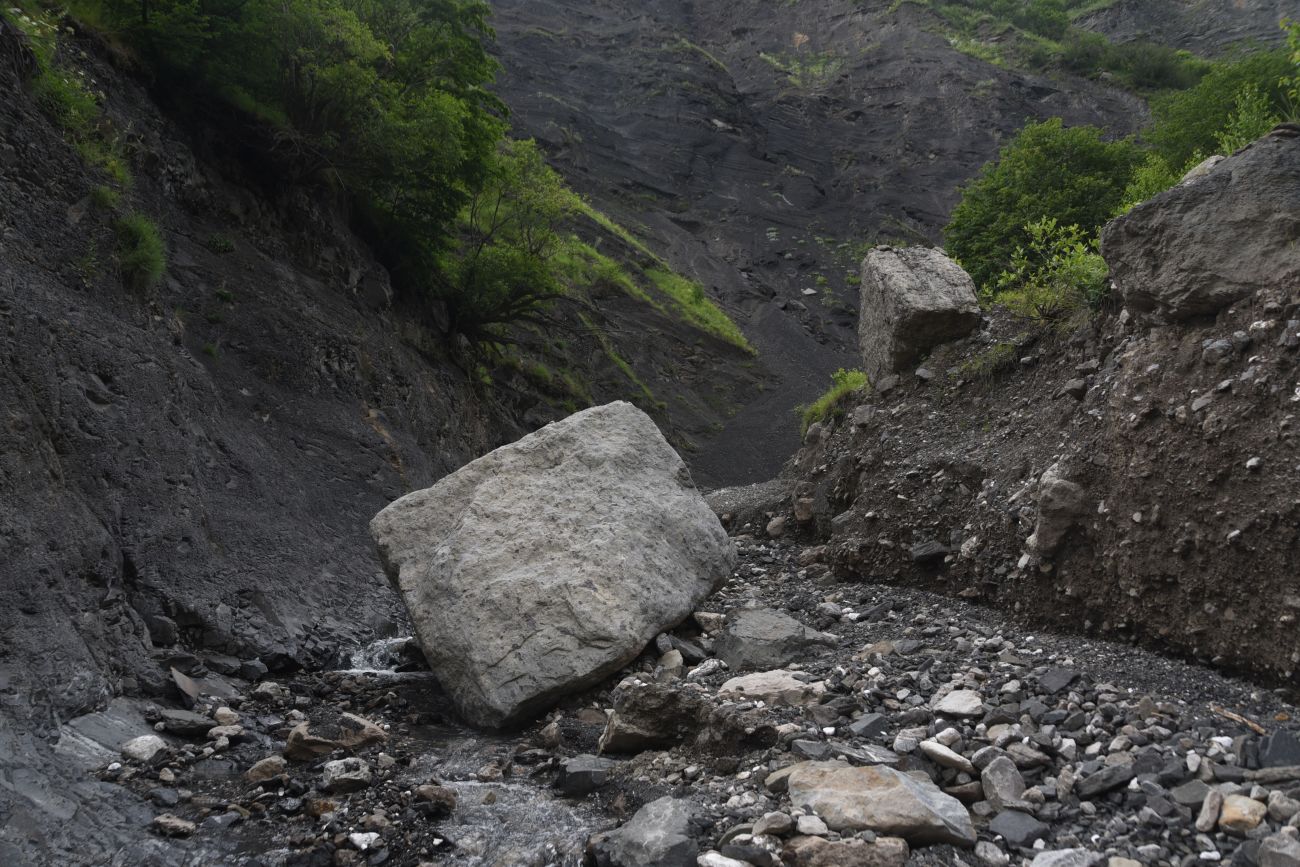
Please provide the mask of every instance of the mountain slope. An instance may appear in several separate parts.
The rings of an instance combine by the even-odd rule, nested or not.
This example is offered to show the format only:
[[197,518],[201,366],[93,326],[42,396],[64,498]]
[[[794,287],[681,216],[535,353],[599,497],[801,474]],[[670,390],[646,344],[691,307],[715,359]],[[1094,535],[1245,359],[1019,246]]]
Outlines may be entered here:
[[746,0],[721,6],[688,2],[639,4],[624,0],[494,0],[494,17],[505,71],[498,88],[512,110],[517,132],[538,138],[568,181],[678,267],[699,280],[722,305],[735,314],[777,382],[748,403],[692,461],[703,479],[726,484],[769,478],[798,441],[794,406],[822,392],[833,369],[856,366],[856,291],[850,278],[862,244],[880,239],[934,243],[962,184],[1027,120],[1061,115],[1070,123],[1096,123],[1120,135],[1135,130],[1146,118],[1143,101],[1113,87],[1081,79],[1056,81],[991,64],[955,49],[936,15],[918,6],[833,0],[779,4]]

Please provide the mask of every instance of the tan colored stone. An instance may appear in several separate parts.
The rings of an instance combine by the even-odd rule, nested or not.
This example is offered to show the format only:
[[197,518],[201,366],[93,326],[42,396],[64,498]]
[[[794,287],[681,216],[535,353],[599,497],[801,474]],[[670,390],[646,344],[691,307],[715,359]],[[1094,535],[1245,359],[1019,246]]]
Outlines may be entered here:
[[1241,795],[1229,795],[1224,798],[1223,806],[1218,820],[1219,828],[1226,832],[1241,836],[1256,828],[1267,816],[1267,808],[1263,803]]

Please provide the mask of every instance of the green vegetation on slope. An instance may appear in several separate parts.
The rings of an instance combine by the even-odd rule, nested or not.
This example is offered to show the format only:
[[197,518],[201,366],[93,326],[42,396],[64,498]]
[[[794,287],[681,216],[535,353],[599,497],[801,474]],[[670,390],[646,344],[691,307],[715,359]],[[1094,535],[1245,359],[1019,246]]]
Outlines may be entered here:
[[1065,127],[1059,118],[1029,124],[967,185],[945,231],[947,249],[972,276],[986,301],[999,300],[1020,313],[1040,319],[1060,319],[1103,303],[1108,287],[1104,263],[1096,253],[1098,231],[1107,220],[1177,183],[1188,170],[1210,153],[1230,153],[1266,133],[1279,120],[1297,118],[1297,106],[1293,94],[1300,94],[1300,26],[1287,21],[1288,48],[1284,51],[1261,52],[1214,64],[1193,88],[1159,97],[1154,104],[1155,123],[1137,140],[1106,141],[1101,130],[1093,127]]
[[[197,110],[218,103],[234,111],[249,140],[263,143],[263,158],[286,184],[329,186],[349,197],[358,230],[370,241],[392,274],[399,299],[409,310],[436,313],[480,351],[510,342],[512,329],[546,322],[556,301],[571,296],[590,303],[594,284],[608,283],[665,314],[752,352],[738,328],[702,291],[651,253],[639,239],[582,200],[549,168],[534,142],[509,139],[505,106],[487,90],[499,66],[489,53],[488,5],[480,0],[250,0],[229,4],[196,3],[192,0],[70,0],[68,7],[79,22],[95,29],[124,57],[150,71],[156,83]],[[32,90],[91,162],[104,168],[123,187],[130,181],[115,141],[96,137],[103,120],[98,98],[74,64],[63,62],[55,9],[43,0],[18,0],[21,9],[5,13],[27,31],[41,67]],[[134,214],[119,222],[119,260],[124,278],[137,286],[155,283],[166,264],[158,230]],[[623,266],[594,247],[603,233],[620,240],[649,264]],[[105,209],[117,207],[118,191],[104,184],[92,199]]]
[[811,404],[798,408],[802,421],[802,432],[806,433],[812,424],[830,419],[840,420],[845,412],[846,400],[849,396],[869,386],[867,374],[860,370],[849,370],[841,368],[832,374],[832,387]]

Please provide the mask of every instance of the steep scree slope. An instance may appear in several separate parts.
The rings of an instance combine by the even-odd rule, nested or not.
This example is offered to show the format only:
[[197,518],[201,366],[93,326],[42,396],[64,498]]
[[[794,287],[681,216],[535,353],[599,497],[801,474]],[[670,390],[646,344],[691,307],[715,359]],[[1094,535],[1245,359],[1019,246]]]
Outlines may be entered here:
[[834,368],[857,366],[854,330],[857,291],[845,276],[856,267],[862,242],[879,238],[936,240],[958,189],[1025,120],[1060,115],[1071,123],[1097,123],[1121,134],[1135,130],[1146,114],[1140,99],[1103,85],[1078,79],[1057,82],[992,65],[953,49],[932,14],[914,5],[829,0],[793,4],[751,0],[725,4],[615,0],[493,0],[494,20],[505,70],[498,88],[511,107],[518,132],[538,138],[570,183],[703,285],[736,316],[778,382],[752,399],[692,461],[699,472],[723,485],[770,478],[798,443],[794,407],[823,391]]

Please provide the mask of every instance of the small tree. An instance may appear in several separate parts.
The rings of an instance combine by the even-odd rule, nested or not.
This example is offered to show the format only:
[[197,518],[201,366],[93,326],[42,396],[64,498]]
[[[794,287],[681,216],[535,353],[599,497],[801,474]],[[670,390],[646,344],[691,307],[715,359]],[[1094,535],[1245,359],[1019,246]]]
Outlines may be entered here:
[[440,294],[448,306],[452,330],[473,340],[502,340],[501,326],[515,322],[539,320],[544,310],[563,293],[563,286],[554,276],[550,261],[564,241],[558,230],[563,222],[575,214],[580,203],[545,162],[534,141],[507,141],[500,144],[484,184],[473,194],[461,217],[462,230],[459,242],[443,258]]

